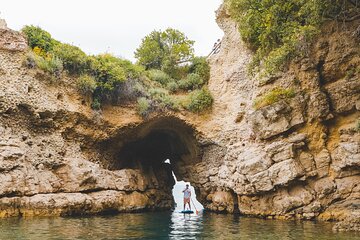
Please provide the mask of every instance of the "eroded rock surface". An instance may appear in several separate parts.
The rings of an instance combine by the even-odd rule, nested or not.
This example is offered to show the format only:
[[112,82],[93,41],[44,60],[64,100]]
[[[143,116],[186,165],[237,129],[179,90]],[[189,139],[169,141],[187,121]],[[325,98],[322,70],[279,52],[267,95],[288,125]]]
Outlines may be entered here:
[[6,21],[4,19],[0,19],[0,50],[19,51],[24,51],[27,47],[26,41],[24,37],[20,34],[19,33],[8,28],[7,27]]

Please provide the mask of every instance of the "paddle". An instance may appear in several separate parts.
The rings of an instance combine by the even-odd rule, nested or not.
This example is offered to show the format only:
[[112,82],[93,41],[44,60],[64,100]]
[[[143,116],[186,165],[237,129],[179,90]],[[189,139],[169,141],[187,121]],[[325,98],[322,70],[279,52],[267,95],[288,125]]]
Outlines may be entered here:
[[197,210],[195,205],[191,197],[191,201],[196,211],[197,216],[198,214],[198,210]]

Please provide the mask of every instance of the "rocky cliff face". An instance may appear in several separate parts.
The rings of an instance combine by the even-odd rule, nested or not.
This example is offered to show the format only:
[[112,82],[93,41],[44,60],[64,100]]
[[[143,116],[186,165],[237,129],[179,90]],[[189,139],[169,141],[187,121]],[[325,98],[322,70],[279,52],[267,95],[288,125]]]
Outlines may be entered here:
[[[351,221],[360,217],[360,134],[355,126],[360,116],[360,83],[358,67],[360,62],[359,38],[352,31],[356,25],[340,29],[331,24],[325,27],[322,35],[311,48],[307,56],[292,63],[287,72],[261,82],[247,75],[246,67],[251,58],[251,53],[242,42],[236,25],[222,6],[217,13],[217,22],[225,33],[220,51],[209,59],[212,68],[209,86],[215,100],[212,111],[202,116],[185,113],[160,114],[145,121],[137,116],[132,106],[107,106],[99,113],[91,110],[86,100],[77,93],[72,79],[66,77],[55,83],[41,71],[23,67],[26,46],[24,38],[18,33],[6,28],[1,28],[0,48],[0,216],[93,214],[113,211],[120,212],[166,209],[173,207],[171,192],[174,181],[171,174],[172,169],[179,180],[189,181],[194,185],[200,202],[209,210],[220,212],[239,212],[243,214],[271,218],[291,218]],[[254,99],[276,87],[293,88],[296,93],[294,98],[282,100],[256,110],[253,106]],[[171,165],[163,162],[167,159],[171,159]]]
[[[360,170],[360,132],[355,128],[360,115],[360,80],[358,68],[360,61],[359,37],[355,30],[359,22],[350,24],[344,28],[330,22],[324,27],[322,34],[314,44],[304,58],[299,59],[292,63],[288,71],[274,78],[261,81],[247,76],[246,70],[251,54],[242,41],[236,26],[224,8],[220,8],[217,13],[218,23],[225,33],[220,53],[216,54],[210,59],[212,70],[210,86],[215,98],[215,106],[209,120],[199,125],[201,130],[209,134],[214,141],[225,147],[224,156],[215,162],[219,165],[216,171],[212,170],[212,165],[206,164],[207,168],[204,172],[216,172],[216,175],[208,175],[211,188],[206,194],[205,206],[216,211],[234,211],[238,207],[241,213],[272,218],[291,218],[335,220],[342,220],[348,218],[358,219],[360,208],[359,196]],[[278,87],[295,89],[295,98],[283,100],[256,110],[253,106],[255,98]]]

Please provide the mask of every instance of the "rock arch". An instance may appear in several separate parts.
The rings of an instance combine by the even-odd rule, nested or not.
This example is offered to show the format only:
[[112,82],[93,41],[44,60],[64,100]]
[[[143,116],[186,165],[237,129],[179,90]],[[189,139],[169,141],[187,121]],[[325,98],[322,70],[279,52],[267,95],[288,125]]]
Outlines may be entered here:
[[[123,128],[107,140],[103,141],[98,144],[98,152],[104,155],[103,164],[107,168],[114,171],[118,170],[131,169],[139,171],[149,184],[155,190],[160,192],[164,199],[167,199],[166,203],[161,203],[162,208],[169,208],[173,207],[174,201],[167,201],[172,198],[172,189],[175,183],[172,174],[173,170],[178,180],[195,182],[194,187],[198,193],[200,185],[195,183],[198,176],[196,172],[191,170],[202,161],[204,143],[204,139],[198,131],[192,126],[180,119],[172,116],[162,116],[147,121],[138,125],[134,125]],[[164,162],[168,159],[171,159],[171,165]]]

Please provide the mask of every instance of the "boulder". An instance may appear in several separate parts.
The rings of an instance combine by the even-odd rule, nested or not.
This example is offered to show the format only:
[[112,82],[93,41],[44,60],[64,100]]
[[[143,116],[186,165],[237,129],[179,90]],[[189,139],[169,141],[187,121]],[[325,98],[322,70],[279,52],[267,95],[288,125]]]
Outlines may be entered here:
[[262,108],[256,111],[250,116],[250,120],[252,124],[252,128],[256,136],[262,139],[267,139],[273,137],[277,135],[285,132],[291,128],[300,124],[304,123],[303,111],[300,102],[301,98],[297,98],[290,104],[285,101],[281,101],[268,106]]

